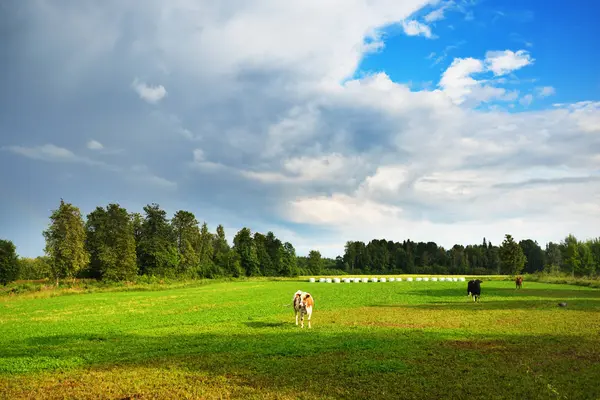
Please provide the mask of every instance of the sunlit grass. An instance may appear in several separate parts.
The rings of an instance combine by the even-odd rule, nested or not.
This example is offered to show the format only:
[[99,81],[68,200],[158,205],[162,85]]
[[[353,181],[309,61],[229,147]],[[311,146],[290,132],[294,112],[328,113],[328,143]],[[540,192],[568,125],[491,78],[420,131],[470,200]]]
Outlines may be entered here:
[[[284,280],[217,283],[158,291],[107,292],[44,298],[15,297],[0,303],[0,398],[257,398],[419,398],[528,398],[597,399],[600,393],[600,291],[583,287],[526,282],[525,288],[516,291],[511,281],[484,281],[481,304],[468,301],[465,282],[407,282],[326,284]],[[312,330],[296,328],[290,303],[293,293],[299,289],[310,291],[316,299]],[[565,309],[556,305],[564,300],[569,304]]]

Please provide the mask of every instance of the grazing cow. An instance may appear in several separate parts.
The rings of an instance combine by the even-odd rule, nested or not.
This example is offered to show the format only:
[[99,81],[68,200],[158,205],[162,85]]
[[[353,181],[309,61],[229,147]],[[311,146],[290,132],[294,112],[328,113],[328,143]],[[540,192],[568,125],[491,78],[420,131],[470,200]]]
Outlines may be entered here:
[[515,281],[516,285],[516,289],[521,289],[522,287],[523,279],[520,275],[519,277],[517,277]]
[[478,279],[474,280],[470,280],[468,283],[467,294],[472,298],[474,302],[479,300],[481,293],[481,289],[480,285],[482,281]]
[[294,312],[295,310],[296,325],[298,325],[298,314],[300,314],[301,328],[304,328],[304,315],[307,314],[308,324],[308,328],[311,328],[311,321],[312,311],[314,304],[314,299],[310,293],[304,292],[298,290],[295,294],[293,300]]

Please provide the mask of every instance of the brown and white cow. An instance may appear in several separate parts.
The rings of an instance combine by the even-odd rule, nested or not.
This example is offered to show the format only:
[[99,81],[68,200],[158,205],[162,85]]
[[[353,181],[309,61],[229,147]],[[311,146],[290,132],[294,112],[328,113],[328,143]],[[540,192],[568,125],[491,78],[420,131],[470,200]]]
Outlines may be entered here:
[[524,279],[520,276],[518,276],[515,280],[516,285],[516,289],[518,289],[522,288],[523,280]]
[[314,299],[310,293],[304,292],[298,290],[295,294],[293,299],[293,303],[296,321],[296,325],[298,325],[298,313],[300,316],[301,328],[304,328],[304,315],[307,315],[308,324],[308,328],[311,328],[311,320],[312,312],[314,304]]

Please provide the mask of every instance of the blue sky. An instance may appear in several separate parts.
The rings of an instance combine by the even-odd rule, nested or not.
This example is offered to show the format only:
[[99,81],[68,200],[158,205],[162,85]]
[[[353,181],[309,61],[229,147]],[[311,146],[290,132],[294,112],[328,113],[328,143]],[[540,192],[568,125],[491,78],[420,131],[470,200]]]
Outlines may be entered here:
[[600,213],[600,71],[597,41],[600,29],[594,17],[600,13],[600,5],[590,2],[495,1],[357,0],[308,1],[285,5],[278,0],[209,2],[197,0],[132,2],[120,1],[40,2],[12,2],[0,4],[0,49],[4,55],[0,70],[4,83],[0,103],[0,236],[14,241],[21,256],[42,255],[42,232],[61,197],[80,207],[84,215],[113,201],[141,213],[143,205],[157,201],[171,215],[180,208],[192,211],[213,230],[221,222],[230,238],[244,225],[261,232],[271,231],[294,244],[300,255],[317,248],[326,256],[341,254],[345,241],[378,238],[435,241],[442,245],[478,243],[485,237],[498,244],[507,232],[518,239],[533,238],[541,242],[558,241],[571,232],[582,239],[598,236]]
[[513,2],[494,0],[480,0],[470,7],[456,7],[461,3],[441,2],[436,6],[425,7],[413,16],[420,21],[433,10],[444,8],[444,19],[432,22],[431,27],[435,39],[405,35],[396,27],[390,27],[385,34],[389,35],[384,51],[365,57],[360,67],[361,71],[385,71],[393,81],[421,83],[426,82],[436,83],[441,73],[447,68],[454,58],[481,57],[490,49],[524,49],[530,52],[536,61],[533,65],[517,72],[522,81],[533,79],[537,82],[520,82],[519,89],[525,91],[541,85],[553,86],[557,92],[556,96],[532,103],[532,107],[545,107],[558,100],[562,102],[576,102],[582,99],[597,100],[600,92],[600,75],[598,71],[599,52],[596,37],[600,36],[600,30],[596,17],[600,12],[600,4],[583,1],[575,1],[567,8],[563,3],[532,0]]

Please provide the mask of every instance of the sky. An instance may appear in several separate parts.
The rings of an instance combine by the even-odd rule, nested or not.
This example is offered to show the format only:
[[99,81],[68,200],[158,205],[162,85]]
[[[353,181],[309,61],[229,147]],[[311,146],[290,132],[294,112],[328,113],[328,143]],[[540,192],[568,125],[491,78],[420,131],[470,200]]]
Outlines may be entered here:
[[421,0],[144,0],[69,1],[35,0],[0,2],[0,237],[14,241],[20,256],[43,255],[43,231],[61,198],[79,207],[84,217],[96,207],[115,202],[137,213],[148,203],[157,203],[171,215],[179,209],[191,211],[212,230],[222,223],[230,240],[241,227],[265,233],[270,231],[293,244],[300,256],[314,248],[330,258],[342,253],[347,240],[433,241],[446,247],[481,243],[484,237],[499,245],[507,232],[518,240],[561,241],[569,232],[581,239],[600,237],[600,52],[598,48],[600,1]]

